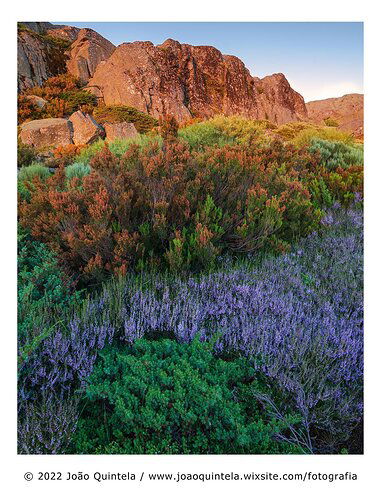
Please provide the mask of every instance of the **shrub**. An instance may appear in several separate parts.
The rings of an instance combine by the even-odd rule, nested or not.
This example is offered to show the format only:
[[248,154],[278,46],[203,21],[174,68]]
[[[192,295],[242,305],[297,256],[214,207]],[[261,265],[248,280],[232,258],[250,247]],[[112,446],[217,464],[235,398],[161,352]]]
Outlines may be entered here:
[[19,169],[23,166],[27,166],[34,162],[36,159],[36,151],[30,146],[24,144],[20,141],[18,141],[17,154],[17,165]]
[[321,164],[329,170],[334,170],[338,167],[345,168],[349,166],[360,166],[364,164],[363,149],[360,145],[351,145],[340,142],[333,142],[326,140],[313,138],[309,147],[309,152],[319,154],[321,159]]
[[294,139],[300,133],[305,130],[311,130],[316,131],[317,127],[312,124],[304,122],[290,122],[280,126],[274,130],[275,134],[276,134],[286,141],[290,141]]
[[123,139],[120,138],[110,142],[103,140],[99,140],[88,146],[82,149],[82,151],[75,157],[75,161],[85,163],[89,163],[92,158],[102,151],[106,144],[111,152],[117,157],[120,157],[127,152],[131,145],[136,144],[141,147],[144,148],[155,142],[162,143],[162,140],[160,136],[149,136],[141,133],[138,137]]
[[[110,320],[118,333],[119,339],[131,344],[140,338],[157,339],[164,337],[176,338],[180,343],[188,343],[200,334],[202,340],[211,338],[218,332],[213,352],[225,359],[234,359],[238,356],[245,356],[255,362],[258,371],[273,381],[281,395],[280,402],[271,396],[279,414],[296,411],[301,414],[305,434],[302,440],[307,448],[317,452],[336,452],[349,439],[362,417],[363,359],[363,257],[362,238],[363,220],[361,208],[344,210],[333,208],[322,220],[324,230],[321,234],[313,233],[287,254],[276,258],[263,259],[261,263],[251,257],[242,262],[225,257],[218,259],[218,270],[208,275],[185,277],[144,272],[141,276],[130,274],[106,284],[102,293],[91,305],[91,309],[96,310],[101,307],[110,312]],[[352,442],[349,449],[354,450],[357,443]],[[263,400],[269,411],[271,403]]]
[[228,144],[245,144],[251,141],[264,143],[268,141],[265,136],[265,131],[269,129],[273,129],[275,126],[266,120],[253,120],[238,116],[224,117],[226,116],[218,116],[203,122],[197,122],[180,129],[179,136],[188,143],[192,149],[200,150],[208,146],[222,146]]
[[18,237],[18,332],[20,343],[20,356],[28,355],[38,341],[44,336],[44,332],[48,331],[51,324],[49,315],[54,311],[59,315],[69,306],[79,301],[79,295],[73,292],[74,283],[73,279],[68,277],[59,265],[57,257],[42,243],[35,241],[24,231],[20,231]]
[[38,179],[41,181],[45,180],[51,175],[49,169],[41,163],[35,162],[27,166],[23,166],[18,172],[18,177],[17,188],[18,194],[21,200],[26,200],[30,201],[31,194],[31,190],[33,187],[33,180]]
[[97,121],[102,124],[106,122],[112,123],[127,122],[135,123],[134,124],[138,132],[145,133],[149,131],[154,127],[158,125],[158,120],[132,107],[124,106],[99,106],[94,111],[94,116]]
[[337,129],[333,127],[326,127],[322,128],[306,128],[302,130],[296,135],[292,141],[297,147],[301,147],[310,145],[314,139],[320,139],[333,142],[341,142],[348,145],[352,145],[354,143],[354,139],[353,135],[347,132]]
[[63,117],[69,115],[79,109],[85,108],[87,112],[92,112],[93,108],[97,105],[97,98],[93,95],[85,90],[81,90],[79,80],[75,77],[67,73],[47,79],[42,85],[27,90],[26,94],[39,96],[47,100],[47,104],[41,109],[31,103],[25,96],[25,94],[21,94],[18,99],[18,117],[19,123],[30,120],[53,117]]
[[177,121],[173,115],[166,115],[159,119],[160,134],[164,140],[169,141],[175,141],[178,135],[178,130],[179,126]]
[[49,162],[51,166],[56,167],[60,165],[66,166],[75,161],[75,160],[81,153],[87,147],[84,145],[80,145],[68,144],[68,145],[56,147],[53,152],[53,159],[50,159]]
[[200,150],[210,146],[222,146],[228,144],[233,144],[233,139],[226,136],[227,135],[222,134],[220,130],[208,121],[205,122],[195,123],[179,130],[179,137],[188,143],[191,149]]
[[91,160],[91,173],[80,182],[72,182],[67,187],[63,170],[58,171],[47,182],[38,184],[32,194],[30,203],[23,202],[20,207],[20,221],[23,227],[29,228],[34,236],[47,244],[56,251],[73,272],[82,272],[84,277],[102,279],[110,272],[124,272],[129,268],[149,262],[153,264],[167,264],[177,267],[199,269],[212,264],[218,254],[223,251],[242,252],[253,251],[266,246],[283,246],[317,228],[322,213],[312,205],[309,191],[303,183],[301,173],[313,165],[312,157],[306,153],[295,156],[292,148],[274,144],[270,149],[249,149],[237,146],[212,149],[192,155],[185,144],[178,142],[162,144],[154,143],[143,149],[132,143],[122,157],[115,156],[107,146]]
[[50,78],[49,78],[44,82],[42,86],[32,87],[25,92],[30,95],[36,95],[45,99],[49,100],[55,98],[61,98],[62,94],[65,92],[75,91],[80,89],[80,84],[79,79],[68,73],[64,73]]
[[92,94],[84,90],[72,90],[70,91],[66,91],[60,94],[60,98],[65,101],[66,105],[66,113],[70,114],[79,109],[85,106],[87,112],[92,112],[94,108],[97,104],[97,98]]
[[182,345],[172,340],[150,341],[140,340],[130,347],[105,349],[100,354],[86,390],[85,405],[73,439],[73,448],[76,453],[169,454],[282,453],[301,453],[302,448],[277,442],[273,437],[287,429],[296,419],[290,416],[283,422],[273,420],[265,421],[260,414],[260,409],[249,392],[260,387],[253,370],[244,359],[228,362],[215,358],[208,346],[195,340],[190,345]]
[[344,168],[338,167],[334,172],[325,172],[322,174],[323,180],[334,199],[346,206],[349,206],[355,199],[356,194],[363,195],[363,166],[352,166]]
[[66,167],[65,170],[66,179],[69,181],[74,178],[78,178],[81,179],[85,176],[89,175],[91,171],[91,169],[89,165],[83,163],[77,162]]
[[18,117],[18,125],[28,120],[33,120],[40,119],[43,115],[43,110],[35,104],[23,94],[19,94],[18,97],[17,107]]
[[325,119],[324,118],[324,122],[326,126],[333,127],[337,127],[339,126],[339,122],[330,117],[329,117]]
[[34,162],[27,166],[24,166],[19,170],[18,175],[18,180],[22,182],[31,181],[36,177],[41,180],[45,180],[51,175],[49,170],[43,163]]

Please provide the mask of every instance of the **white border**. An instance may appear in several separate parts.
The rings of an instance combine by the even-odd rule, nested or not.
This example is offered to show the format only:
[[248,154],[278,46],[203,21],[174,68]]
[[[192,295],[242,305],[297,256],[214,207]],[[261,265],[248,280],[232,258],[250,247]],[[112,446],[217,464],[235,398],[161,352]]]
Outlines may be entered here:
[[[153,496],[160,498],[206,498],[211,494],[217,498],[229,498],[248,493],[249,497],[282,498],[318,498],[373,499],[378,491],[376,462],[379,448],[379,395],[377,373],[379,352],[378,301],[379,220],[378,191],[380,187],[378,154],[379,90],[379,20],[376,15],[375,1],[342,1],[320,0],[316,2],[295,1],[247,2],[237,0],[233,2],[194,0],[190,2],[166,1],[125,2],[103,1],[82,2],[69,0],[55,5],[50,1],[28,2],[19,0],[16,5],[6,3],[1,28],[1,113],[0,118],[1,136],[1,235],[1,292],[0,303],[3,311],[1,325],[1,368],[2,396],[1,427],[3,439],[1,449],[3,458],[1,491],[5,498],[16,498],[17,493],[27,495],[28,499],[80,497],[89,493],[92,498],[100,498],[113,493],[122,494],[121,499],[136,494],[145,498]],[[365,456],[359,456],[178,456],[95,456],[91,457],[69,456],[65,457],[17,456],[15,446],[16,424],[16,397],[15,393],[16,373],[16,245],[16,166],[16,20],[54,21],[63,19],[70,21],[326,21],[365,21],[365,95],[366,145],[365,149],[366,175],[366,228],[365,261],[366,293],[365,297],[366,325]],[[101,484],[85,482],[25,482],[22,476],[26,471],[37,472],[38,470],[84,472],[99,470],[103,472],[179,471],[299,472],[303,471],[338,472],[352,471],[360,474],[357,482],[326,483],[264,482],[152,483],[111,482]]]

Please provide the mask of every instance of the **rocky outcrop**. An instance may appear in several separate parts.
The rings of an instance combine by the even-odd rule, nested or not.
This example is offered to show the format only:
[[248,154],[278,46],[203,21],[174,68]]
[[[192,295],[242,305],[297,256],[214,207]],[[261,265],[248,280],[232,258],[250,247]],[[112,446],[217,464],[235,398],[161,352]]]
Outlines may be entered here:
[[91,29],[80,29],[75,39],[70,48],[67,64],[67,68],[68,72],[79,78],[82,83],[87,83],[94,73],[96,68],[100,62],[105,61],[112,54],[115,49],[113,44]]
[[290,84],[282,73],[278,73],[270,76],[267,76],[262,79],[254,78],[257,89],[259,93],[258,102],[261,113],[261,117],[264,117],[277,124],[281,124],[297,120],[305,120],[307,112],[304,100],[302,96],[291,88]]
[[133,123],[126,122],[116,123],[109,123],[107,122],[103,124],[107,140],[112,141],[116,139],[124,139],[137,137],[138,133]]
[[357,137],[363,137],[363,118],[364,98],[363,94],[348,94],[338,98],[331,98],[322,100],[312,101],[306,104],[309,120],[317,124],[324,124],[327,119],[337,122],[340,129],[351,132]]
[[72,42],[77,39],[79,32],[81,31],[80,28],[70,26],[52,25],[46,30],[46,34],[54,38],[58,38],[65,41]]
[[72,142],[76,145],[84,145],[89,144],[100,138],[104,136],[104,132],[101,126],[96,122],[92,116],[81,111],[77,111],[71,115],[69,119],[72,125],[73,133],[72,138]]
[[167,114],[172,114],[181,122],[195,116],[204,118],[219,114],[231,115],[238,114],[257,119],[267,119],[279,123],[306,118],[306,109],[303,98],[291,88],[283,74],[277,74],[263,79],[253,78],[241,60],[236,57],[224,55],[214,47],[206,46],[192,46],[169,39],[161,45],[155,46],[150,42],[141,42],[125,43],[117,47],[110,57],[98,65],[86,88],[102,99],[106,105],[122,104],[131,106],[157,117]]
[[25,123],[21,126],[20,138],[23,143],[34,147],[39,148],[72,144],[72,126],[68,119],[61,118],[50,118],[48,119],[36,120]]
[[42,85],[44,81],[50,77],[66,71],[66,57],[61,47],[59,47],[52,41],[38,34],[28,30],[19,30],[18,35],[18,91],[20,92],[37,85]]
[[91,29],[85,29],[42,22],[25,22],[19,24],[18,37],[18,91],[21,92],[33,86],[39,86],[50,77],[63,73],[68,72],[79,78],[84,85],[93,75],[98,64],[106,59],[111,55],[115,48],[113,44]]

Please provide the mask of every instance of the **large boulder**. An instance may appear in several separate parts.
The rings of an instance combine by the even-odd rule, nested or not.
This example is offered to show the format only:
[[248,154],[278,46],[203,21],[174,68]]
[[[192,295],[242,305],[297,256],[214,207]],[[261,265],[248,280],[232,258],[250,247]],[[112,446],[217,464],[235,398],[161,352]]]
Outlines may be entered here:
[[133,123],[125,122],[115,123],[111,123],[106,122],[103,125],[106,135],[106,139],[110,141],[119,138],[124,139],[137,137],[139,135]]
[[23,143],[37,148],[61,146],[65,145],[72,144],[72,125],[69,120],[62,118],[49,118],[47,119],[35,120],[22,124],[21,127],[20,138]]
[[75,111],[69,118],[69,120],[72,125],[73,131],[72,140],[75,145],[82,145],[89,144],[100,138],[104,136],[104,131],[102,127],[96,122],[92,116],[88,114],[81,111]]
[[112,54],[115,49],[115,46],[96,32],[91,29],[81,29],[78,33],[76,38],[70,48],[69,55],[69,59],[67,62],[67,68],[68,72],[79,78],[82,83],[87,83],[94,73],[96,68],[100,62],[105,61]]
[[107,105],[129,105],[156,117],[168,114],[174,115],[180,122],[195,116],[206,118],[217,114],[232,115],[237,114],[256,119],[266,119],[279,123],[286,121],[305,119],[307,115],[304,99],[291,88],[283,74],[277,74],[262,80],[252,77],[242,61],[236,57],[223,54],[212,46],[190,46],[170,39],[157,47],[150,42],[141,42],[125,43],[118,46],[108,59],[99,63],[92,78],[88,82],[87,89],[97,95]]

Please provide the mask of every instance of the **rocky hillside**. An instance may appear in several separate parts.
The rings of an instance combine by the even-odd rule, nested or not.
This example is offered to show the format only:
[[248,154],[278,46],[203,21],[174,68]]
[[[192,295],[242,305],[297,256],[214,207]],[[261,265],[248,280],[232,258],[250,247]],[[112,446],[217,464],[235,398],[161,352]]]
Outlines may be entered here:
[[174,115],[180,122],[195,116],[204,118],[219,114],[231,115],[239,114],[258,119],[268,119],[278,124],[306,118],[306,109],[303,97],[292,89],[283,74],[276,74],[263,79],[253,78],[241,60],[234,56],[224,55],[212,46],[193,46],[168,39],[163,44],[155,46],[150,42],[137,42],[121,44],[106,61],[99,64],[87,87],[108,105],[126,104],[157,117],[166,113]]
[[152,42],[141,42],[123,43],[117,47],[93,30],[53,24],[45,22],[25,22],[18,25],[18,88],[20,93],[31,87],[40,86],[49,78],[65,72],[78,78],[82,86],[97,97],[99,103],[107,106],[120,105],[129,106],[157,118],[165,114],[174,115],[180,123],[195,117],[206,118],[219,114],[230,115],[238,114],[255,119],[266,119],[278,125],[294,121],[306,121],[334,126],[352,132],[360,138],[363,134],[363,94],[350,94],[342,97],[310,102],[306,105],[302,96],[291,88],[285,76],[281,73],[259,78],[252,76],[241,60],[235,56],[224,55],[214,47],[183,44],[171,39],[166,40],[163,44],[155,46]]
[[354,133],[356,137],[363,137],[363,116],[364,98],[363,94],[348,94],[338,98],[332,98],[321,100],[311,101],[306,104],[309,120],[318,124],[331,124],[336,125],[340,128]]
[[69,26],[55,25],[48,23],[32,23],[27,22],[19,24],[18,35],[18,90],[22,92],[28,88],[41,84],[50,77],[63,73],[68,72],[79,78],[84,85],[93,76],[96,66],[111,55],[115,48],[113,44],[91,29],[81,29]]
[[157,46],[150,42],[125,43],[115,48],[113,44],[91,29],[85,29],[41,23],[20,23],[18,35],[18,85],[19,91],[41,84],[48,78],[66,71],[80,78],[83,84],[88,83],[88,89],[107,105],[118,104],[132,106],[139,110],[158,117],[166,113],[173,114],[180,122],[193,117],[208,117],[221,113],[228,115],[239,114],[258,119],[267,119],[279,124],[306,118],[306,108],[302,96],[293,90],[284,76],[280,73],[260,79],[252,77],[242,61],[236,57],[223,54],[214,47],[183,44],[170,39]]

